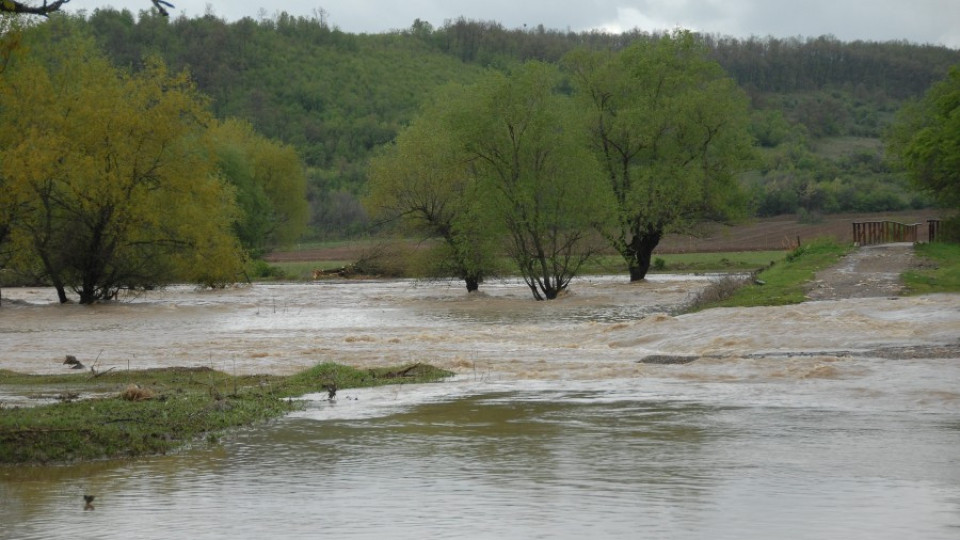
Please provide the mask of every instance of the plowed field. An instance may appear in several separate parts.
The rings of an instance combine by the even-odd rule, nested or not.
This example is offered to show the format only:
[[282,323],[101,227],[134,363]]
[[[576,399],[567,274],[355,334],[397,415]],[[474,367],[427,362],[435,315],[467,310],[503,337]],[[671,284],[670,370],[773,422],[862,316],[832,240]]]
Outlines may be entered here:
[[[761,219],[745,224],[734,226],[706,226],[700,235],[670,235],[662,241],[657,250],[660,254],[679,253],[754,251],[788,249],[796,246],[797,241],[803,242],[819,237],[830,236],[844,242],[852,242],[852,223],[856,221],[890,220],[905,223],[923,223],[918,240],[927,241],[926,220],[940,217],[936,210],[879,213],[826,215],[816,223],[800,223],[796,216],[790,215]],[[315,261],[352,261],[358,259],[372,244],[359,242],[355,244],[342,244],[334,247],[276,252],[266,258],[272,262]]]

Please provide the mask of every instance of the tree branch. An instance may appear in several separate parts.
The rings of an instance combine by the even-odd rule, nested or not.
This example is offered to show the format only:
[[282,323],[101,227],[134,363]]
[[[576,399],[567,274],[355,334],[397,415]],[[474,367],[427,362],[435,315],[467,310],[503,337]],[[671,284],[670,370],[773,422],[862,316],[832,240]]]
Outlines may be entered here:
[[[70,2],[70,0],[55,0],[49,3],[45,0],[41,5],[37,6],[28,5],[16,0],[0,0],[0,13],[8,13],[28,15],[36,15],[46,17],[50,14],[61,10],[64,5]],[[164,0],[150,0],[157,9],[160,15],[169,17],[169,13],[166,8],[172,8],[174,5]]]
[[45,0],[41,6],[30,6],[15,0],[0,0],[0,12],[9,13],[48,16],[49,14],[60,10],[64,4],[68,3],[71,0],[57,0],[48,4]]

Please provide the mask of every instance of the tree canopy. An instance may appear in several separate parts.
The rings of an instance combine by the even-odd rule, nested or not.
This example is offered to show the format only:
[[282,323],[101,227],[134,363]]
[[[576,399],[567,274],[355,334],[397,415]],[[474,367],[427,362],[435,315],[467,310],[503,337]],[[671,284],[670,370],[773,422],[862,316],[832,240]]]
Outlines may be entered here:
[[932,86],[922,99],[903,108],[899,114],[887,137],[891,149],[917,186],[931,193],[942,206],[960,210],[960,67],[954,67],[944,80]]
[[[91,32],[119,66],[137,69],[145,55],[161,54],[172,70],[189,69],[201,91],[212,97],[212,110],[218,118],[239,117],[251,123],[258,133],[296,148],[306,165],[311,234],[317,237],[346,236],[369,232],[369,219],[358,203],[367,185],[369,159],[408,125],[436,88],[450,81],[470,84],[478,80],[484,68],[503,71],[526,59],[555,64],[574,48],[615,52],[640,43],[652,44],[673,34],[635,30],[619,33],[561,31],[537,27],[509,29],[496,22],[455,19],[436,27],[416,20],[410,28],[382,34],[351,34],[339,30],[322,17],[296,17],[283,12],[227,22],[210,11],[203,16],[170,18],[97,8],[77,22]],[[737,38],[692,34],[709,59],[716,61],[749,96],[753,110],[750,129],[761,141],[761,162],[745,183],[756,214],[857,212],[898,210],[930,204],[910,190],[901,173],[884,168],[879,137],[904,98],[919,95],[960,59],[960,50],[901,42],[842,42],[830,36],[803,38]]]
[[179,280],[216,284],[234,281],[241,268],[241,252],[230,227],[237,215],[232,189],[220,179],[211,153],[204,148],[204,129],[212,121],[204,100],[184,74],[170,74],[162,62],[152,59],[134,76],[114,68],[88,40],[71,35],[57,46],[14,57],[0,79],[0,171],[4,198],[1,228],[6,228],[12,268],[52,283],[62,303],[68,300],[67,289],[76,293],[83,304],[113,297],[120,288],[148,288]]
[[270,140],[255,132],[249,123],[236,119],[228,119],[221,122],[212,122],[206,133],[222,176],[234,189],[240,213],[234,227],[243,247],[252,255],[258,256],[273,248],[296,240],[305,229],[308,217],[306,194],[306,181],[302,164],[297,153],[292,147]]
[[609,207],[600,182],[600,170],[587,148],[572,101],[558,91],[560,78],[557,67],[530,61],[506,75],[495,72],[475,87],[472,107],[464,108],[455,124],[455,135],[463,144],[483,190],[492,200],[493,219],[502,224],[508,236],[507,251],[536,300],[553,299],[565,290],[584,262],[598,251],[589,233],[591,226],[605,222]]
[[446,241],[454,264],[472,291],[503,247],[537,300],[553,299],[565,290],[582,265],[597,250],[590,233],[592,225],[601,223],[610,212],[602,190],[600,169],[589,150],[571,99],[558,91],[561,80],[557,67],[532,61],[505,73],[491,71],[477,84],[454,87],[400,135],[396,145],[373,163],[371,204],[405,218]]
[[616,202],[616,224],[600,231],[626,262],[632,281],[643,279],[649,269],[652,252],[667,232],[683,232],[699,220],[745,214],[745,199],[740,196],[736,174],[745,168],[752,142],[747,130],[749,105],[744,94],[706,54],[690,33],[680,32],[653,42],[639,42],[617,53],[580,49],[569,54],[564,62],[574,82],[575,94],[588,112],[587,126],[592,145],[606,177],[605,185]]
[[476,177],[472,172],[462,141],[452,135],[452,117],[462,106],[469,106],[470,93],[461,85],[454,84],[447,88],[428,105],[409,127],[399,134],[395,143],[388,146],[372,160],[370,167],[369,193],[365,201],[371,215],[382,222],[400,221],[406,231],[427,238],[440,238],[443,246],[433,253],[436,262],[434,270],[441,275],[454,275],[464,280],[467,291],[475,291],[496,266],[500,227],[494,222],[484,222],[484,206],[489,202],[483,195]]

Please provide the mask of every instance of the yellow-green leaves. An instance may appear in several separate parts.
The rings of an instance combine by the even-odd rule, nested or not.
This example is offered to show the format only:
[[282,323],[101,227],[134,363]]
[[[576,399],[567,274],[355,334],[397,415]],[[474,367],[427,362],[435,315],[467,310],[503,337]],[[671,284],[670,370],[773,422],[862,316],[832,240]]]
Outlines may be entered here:
[[150,287],[177,280],[230,281],[240,272],[240,249],[229,228],[235,216],[232,194],[216,175],[215,163],[201,145],[205,128],[213,121],[204,101],[184,74],[170,74],[160,61],[149,61],[145,69],[134,75],[115,69],[85,39],[67,38],[48,56],[20,57],[0,77],[0,176],[3,180],[4,205],[14,200],[9,222],[11,247],[18,253],[14,268],[23,271],[35,268],[57,288],[62,302],[67,300],[66,289],[73,290],[84,303],[111,297],[119,288]]
[[277,245],[296,240],[306,227],[308,216],[305,175],[299,156],[293,148],[267,139],[255,132],[250,124],[243,121],[231,119],[213,124],[207,134],[222,177],[234,187],[241,214],[235,228],[244,247],[257,254]]

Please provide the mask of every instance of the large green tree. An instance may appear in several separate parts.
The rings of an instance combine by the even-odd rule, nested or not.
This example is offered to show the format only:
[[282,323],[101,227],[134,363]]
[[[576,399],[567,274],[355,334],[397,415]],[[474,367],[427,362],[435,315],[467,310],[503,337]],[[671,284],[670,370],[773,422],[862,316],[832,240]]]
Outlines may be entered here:
[[437,272],[462,278],[468,291],[475,291],[496,265],[497,249],[501,228],[498,223],[485,218],[484,205],[489,202],[481,193],[477,179],[469,165],[469,158],[461,141],[451,135],[451,115],[461,107],[468,106],[467,93],[461,85],[451,87],[428,106],[410,127],[400,133],[397,139],[372,160],[369,171],[369,193],[364,202],[374,218],[384,222],[400,221],[406,231],[428,238],[439,238],[442,242],[440,248],[432,253]]
[[595,252],[596,242],[592,242],[592,228],[603,222],[611,205],[603,196],[601,169],[588,148],[572,100],[556,90],[561,81],[557,68],[541,63],[527,63],[507,73],[489,72],[478,84],[454,87],[400,136],[395,144],[373,163],[370,207],[383,215],[401,217],[445,241],[457,272],[472,291],[489,269],[496,254],[506,251],[537,300],[552,299],[565,290],[584,262]]
[[35,47],[30,55],[16,55],[0,78],[0,168],[5,200],[16,201],[16,212],[8,223],[14,256],[11,266],[22,272],[31,272],[53,284],[62,303],[68,300],[67,289],[76,293],[83,304],[113,297],[120,288],[146,288],[184,279],[211,284],[232,281],[240,270],[241,253],[230,228],[236,214],[232,190],[220,179],[210,152],[203,147],[205,127],[212,122],[204,101],[185,75],[170,74],[160,62],[150,61],[140,73],[131,75],[115,69],[87,40],[69,36],[52,48]]
[[932,86],[923,98],[904,107],[899,113],[894,124],[888,132],[886,140],[891,152],[907,170],[911,178],[919,188],[930,193],[944,207],[960,209],[960,67],[954,67],[944,80]]
[[606,175],[605,185],[616,202],[616,224],[600,231],[627,263],[631,281],[642,280],[649,269],[652,253],[666,233],[685,231],[697,221],[734,215],[744,208],[736,177],[750,151],[748,99],[688,32],[678,32],[649,41],[640,41],[620,52],[579,49],[566,56],[564,65],[574,84],[577,98],[588,113],[587,127],[593,149]]
[[464,106],[453,122],[453,134],[463,145],[485,197],[490,197],[491,218],[502,224],[508,236],[507,250],[536,300],[553,299],[566,289],[585,261],[596,253],[596,243],[591,241],[591,227],[599,227],[607,219],[609,204],[605,198],[599,166],[587,148],[572,100],[558,91],[560,80],[558,69],[536,61],[517,67],[510,74],[493,73],[473,88],[469,106]]

